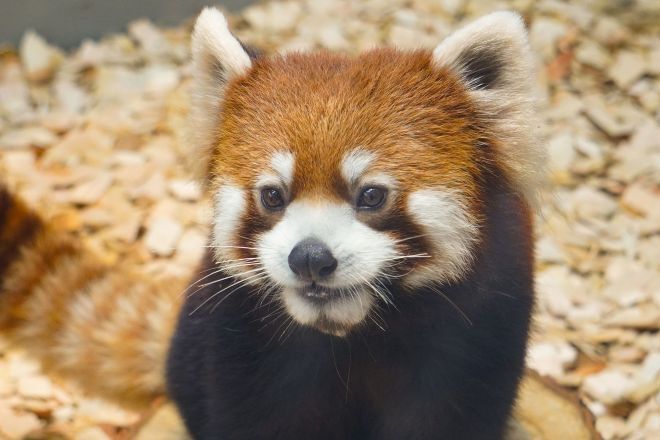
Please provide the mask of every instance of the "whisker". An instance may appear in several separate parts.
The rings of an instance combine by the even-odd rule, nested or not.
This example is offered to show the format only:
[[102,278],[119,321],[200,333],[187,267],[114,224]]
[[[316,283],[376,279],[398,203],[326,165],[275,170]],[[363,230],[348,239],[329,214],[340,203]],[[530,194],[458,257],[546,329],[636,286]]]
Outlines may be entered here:
[[237,268],[238,267],[249,267],[261,265],[262,264],[258,261],[254,261],[250,262],[238,262],[226,265],[221,266],[224,270]]
[[247,258],[242,258],[225,260],[221,260],[216,262],[216,264],[220,265],[224,265],[224,264],[237,262],[252,261],[257,261],[261,259],[258,257],[245,257]]
[[347,396],[349,392],[348,383],[348,382],[343,379],[340,373],[339,368],[337,362],[336,355],[334,349],[334,344],[332,339],[330,339],[331,351],[335,370],[340,381],[345,388]]
[[265,316],[254,320],[257,321],[263,322],[274,315],[279,314],[281,315],[280,311],[281,312],[285,311],[286,308],[284,304],[281,304],[280,307],[279,307],[272,312]]
[[290,335],[291,333],[285,337],[286,334],[289,329],[294,325],[295,325],[295,320],[291,319],[289,324],[286,326],[282,332],[282,333],[278,339],[278,341],[282,344],[284,344]]
[[[270,301],[264,303],[264,298],[268,296],[273,289],[271,288],[267,295],[263,295],[261,300],[259,304],[247,313],[248,316],[254,313],[258,310],[262,308],[270,306],[277,302],[277,298],[272,296],[270,297]],[[265,316],[260,317],[253,320],[252,322],[258,321],[262,322],[271,316],[279,311],[283,310],[284,306],[285,305],[281,304],[274,312],[271,312]]]
[[439,294],[453,306],[466,321],[469,325],[473,326],[473,322],[470,319],[460,307],[450,299],[450,298],[437,288],[434,287],[429,290]]
[[206,287],[228,279],[231,278],[237,278],[242,276],[243,275],[251,273],[258,271],[265,271],[265,268],[261,267],[257,267],[252,269],[244,271],[239,274],[235,274],[229,275],[220,279],[208,282],[200,285],[200,287]]
[[[191,316],[198,310],[214,298],[221,293],[234,286],[244,284],[242,285],[247,285],[251,279],[260,277],[264,277],[263,273],[258,273],[246,278],[242,278],[235,282],[230,284],[230,285],[225,287],[211,295],[206,299],[191,312],[190,312],[188,316]],[[227,298],[227,294],[223,300]]]
[[407,237],[402,239],[396,240],[393,242],[396,244],[423,237],[430,235],[428,234],[420,234],[415,236]]
[[240,246],[228,245],[206,245],[203,247],[208,248],[212,248],[216,249],[217,248],[221,249],[225,248],[232,249],[242,249],[255,250],[259,250],[259,248],[255,247]]
[[390,299],[389,304],[393,306],[395,310],[399,311],[398,307],[394,301],[394,296],[393,294],[380,278],[376,278],[375,277],[374,282],[379,284],[382,287],[384,294],[388,295]]
[[392,257],[377,259],[370,259],[367,261],[372,262],[381,262],[394,261],[407,259],[426,258],[431,258],[431,255],[427,254],[414,254],[410,255],[404,255]]
[[[210,283],[208,283],[201,285],[199,283],[204,280],[217,274],[227,269],[233,269],[237,267],[250,266],[255,266],[259,263],[251,262],[246,263],[236,264],[212,268],[213,272],[189,284],[187,288],[181,293],[179,297],[185,294],[194,287],[198,287],[198,289],[189,296],[191,296],[198,292],[205,287],[214,283],[225,280],[232,277],[233,275],[228,276]],[[247,271],[242,273],[248,273]]]
[[362,275],[359,275],[365,285],[366,284],[376,295],[376,296],[383,300],[386,304],[390,305],[394,305],[390,298],[381,291]]
[[[383,319],[376,310],[372,310],[372,311],[369,315],[370,320],[382,331],[384,332],[386,331],[384,327],[384,321]],[[381,324],[376,319],[376,317],[381,320]],[[383,325],[381,325],[382,322]]]
[[[217,308],[225,300],[235,292],[243,287],[249,283],[245,283],[245,284],[240,285],[232,290],[228,293],[220,300],[216,303],[210,311],[209,313],[213,313]],[[253,282],[258,281],[262,279],[264,279],[268,277],[267,275],[251,280]]]
[[294,319],[289,315],[285,313],[287,317],[278,327],[273,333],[273,334],[269,340],[267,341],[266,346],[268,346],[279,332],[282,327]]
[[216,270],[215,271],[199,279],[194,282],[189,284],[187,288],[179,295],[179,298],[185,294],[200,282],[218,273],[223,272],[221,271],[224,269],[215,267],[216,268],[211,268]]
[[[271,280],[269,280],[261,286],[256,290],[257,291],[252,292],[260,297],[256,306],[252,310],[247,313],[250,314],[263,307],[265,307],[273,303],[277,298],[271,295],[277,288],[279,286]],[[266,299],[270,299],[269,303],[265,303]]]

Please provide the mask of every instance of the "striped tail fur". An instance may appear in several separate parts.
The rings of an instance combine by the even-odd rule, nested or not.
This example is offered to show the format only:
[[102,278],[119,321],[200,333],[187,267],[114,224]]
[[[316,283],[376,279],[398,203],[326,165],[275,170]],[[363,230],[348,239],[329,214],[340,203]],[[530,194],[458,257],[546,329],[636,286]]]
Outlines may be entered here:
[[54,230],[0,183],[0,332],[12,342],[18,344],[43,363],[45,370],[76,383],[87,393],[135,408],[141,407],[165,392],[165,360],[180,304],[183,281],[167,282],[152,279],[131,269],[108,265],[71,235]]

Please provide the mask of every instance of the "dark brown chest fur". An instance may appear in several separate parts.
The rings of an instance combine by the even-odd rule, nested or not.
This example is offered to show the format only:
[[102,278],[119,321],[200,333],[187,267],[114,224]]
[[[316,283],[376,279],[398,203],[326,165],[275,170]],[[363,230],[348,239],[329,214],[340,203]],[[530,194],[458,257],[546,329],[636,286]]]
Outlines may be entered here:
[[357,329],[342,339],[302,327],[287,328],[285,318],[269,316],[276,306],[260,306],[257,297],[248,291],[237,292],[212,311],[214,303],[190,313],[216,289],[210,288],[193,296],[184,307],[169,357],[169,389],[195,439],[493,439],[500,438],[511,408],[522,369],[533,300],[533,265],[529,211],[521,199],[494,181],[487,184],[485,237],[470,276],[459,283],[397,294],[397,285],[388,286],[395,294],[395,306],[383,310],[384,331],[375,325]]

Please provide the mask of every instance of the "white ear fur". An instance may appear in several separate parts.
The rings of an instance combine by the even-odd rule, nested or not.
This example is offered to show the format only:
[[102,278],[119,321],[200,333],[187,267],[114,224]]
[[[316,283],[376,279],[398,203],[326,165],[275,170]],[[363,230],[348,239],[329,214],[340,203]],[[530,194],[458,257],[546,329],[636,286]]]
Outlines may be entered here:
[[523,21],[517,13],[502,11],[493,13],[475,21],[454,33],[435,48],[433,58],[437,67],[445,67],[455,72],[464,82],[470,94],[476,102],[485,124],[499,142],[507,171],[515,186],[533,203],[544,178],[544,155],[536,134],[538,130],[535,103],[536,99],[534,61]]
[[191,158],[199,178],[204,179],[212,150],[217,139],[222,101],[226,85],[234,77],[244,74],[251,66],[250,57],[240,43],[229,31],[225,17],[217,8],[207,7],[200,14],[196,21],[191,39],[193,74],[189,128],[189,138],[197,152]]

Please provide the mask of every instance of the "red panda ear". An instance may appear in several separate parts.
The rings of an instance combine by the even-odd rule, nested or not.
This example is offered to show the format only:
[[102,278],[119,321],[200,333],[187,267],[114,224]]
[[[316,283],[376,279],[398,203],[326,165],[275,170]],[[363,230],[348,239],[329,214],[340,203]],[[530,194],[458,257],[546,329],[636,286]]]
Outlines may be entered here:
[[543,169],[544,156],[535,133],[538,132],[535,106],[536,96],[534,60],[523,21],[517,13],[502,11],[489,14],[457,31],[436,47],[433,53],[433,61],[436,66],[450,69],[458,75],[475,101],[485,124],[496,140],[509,176],[518,189],[532,201],[543,180]]
[[217,131],[219,127],[222,100],[227,83],[234,77],[244,74],[251,66],[251,59],[242,45],[229,31],[225,17],[217,8],[206,7],[200,14],[196,21],[191,39],[193,75],[190,115],[190,141],[197,150],[197,154],[190,155],[194,167],[198,174],[198,178],[205,179],[211,153],[217,138]]
[[472,90],[495,90],[519,86],[521,80],[524,84],[529,82],[533,64],[531,50],[523,21],[517,13],[502,11],[489,14],[464,27],[451,35],[435,48],[433,55],[434,62],[439,66],[447,67],[456,72],[465,82],[467,87]]

